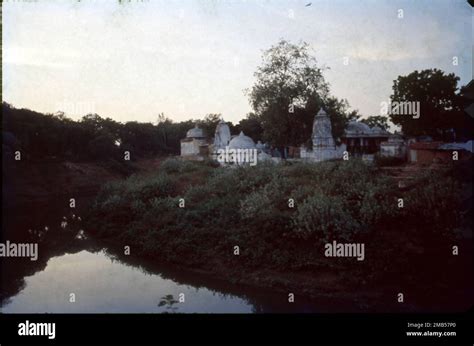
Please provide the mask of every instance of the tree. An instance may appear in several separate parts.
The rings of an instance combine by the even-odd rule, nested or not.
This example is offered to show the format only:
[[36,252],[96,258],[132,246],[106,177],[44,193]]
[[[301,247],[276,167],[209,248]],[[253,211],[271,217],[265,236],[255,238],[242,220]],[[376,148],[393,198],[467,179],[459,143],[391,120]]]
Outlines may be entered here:
[[384,130],[388,130],[389,129],[388,118],[389,117],[377,115],[379,116],[370,116],[364,119],[359,120],[370,127],[372,127],[377,126]]
[[250,137],[255,141],[262,140],[263,134],[263,129],[259,118],[256,114],[251,112],[247,114],[246,118],[242,119],[237,126],[238,126],[238,132],[243,131],[246,135]]
[[211,137],[213,136],[217,125],[221,120],[222,118],[221,114],[217,114],[211,113],[212,114],[207,114],[204,118],[204,119],[198,122],[200,127],[202,128],[206,136]]
[[158,304],[159,307],[165,306],[166,311],[163,313],[175,313],[179,307],[175,306],[178,303],[180,303],[173,297],[174,296],[169,294],[161,298],[160,302]]
[[413,115],[391,114],[390,118],[394,124],[400,125],[405,135],[415,136],[428,135],[436,139],[443,139],[450,140],[452,135],[452,130],[461,130],[465,125],[463,113],[459,106],[458,97],[456,93],[459,78],[452,73],[446,74],[442,71],[438,69],[426,69],[428,70],[415,71],[405,76],[400,76],[394,81],[393,88],[393,93],[391,96],[392,105],[395,102],[419,102],[419,118],[414,117]]
[[282,146],[298,146],[306,142],[311,136],[314,117],[322,106],[328,114],[332,124],[332,133],[335,139],[339,141],[349,120],[358,118],[357,111],[349,112],[349,106],[346,100],[341,100],[330,95],[328,85],[324,79],[322,72],[325,68],[319,67],[316,60],[309,52],[309,47],[307,43],[293,44],[283,40],[263,53],[263,64],[255,71],[256,82],[248,93],[251,104],[255,112],[255,116],[263,130],[263,139],[273,145]]
[[262,126],[264,139],[275,145],[298,145],[306,140],[301,133],[295,135],[294,126],[302,122],[310,126],[308,114],[304,111],[310,99],[321,106],[329,94],[329,88],[322,75],[323,68],[318,67],[316,59],[309,54],[309,47],[307,43],[293,44],[282,40],[263,53],[263,64],[255,72],[256,81],[253,87],[247,92],[252,106]]
[[461,87],[459,94],[458,93],[457,103],[461,111],[465,111],[463,114],[458,116],[457,119],[459,122],[456,127],[456,140],[460,140],[465,141],[471,139],[473,139],[474,135],[474,83],[471,79],[471,82],[466,85]]

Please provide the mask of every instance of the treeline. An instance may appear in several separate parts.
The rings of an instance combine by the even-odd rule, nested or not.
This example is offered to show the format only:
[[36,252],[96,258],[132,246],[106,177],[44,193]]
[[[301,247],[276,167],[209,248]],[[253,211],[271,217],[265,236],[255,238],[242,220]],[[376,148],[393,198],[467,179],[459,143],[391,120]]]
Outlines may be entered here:
[[[191,120],[180,122],[174,122],[162,114],[159,115],[156,124],[133,121],[121,123],[109,118],[104,118],[96,114],[89,114],[82,117],[78,122],[69,118],[62,113],[50,114],[45,114],[26,109],[18,109],[4,102],[2,106],[2,131],[3,143],[2,148],[4,154],[12,153],[18,150],[22,152],[22,158],[31,159],[40,159],[49,158],[53,159],[82,161],[86,160],[123,159],[125,151],[129,151],[132,159],[156,156],[176,155],[180,153],[180,140],[185,137],[188,130],[193,127],[195,122]],[[236,125],[230,123],[232,134],[244,128],[251,136],[258,136],[259,127],[248,117]],[[220,114],[208,114],[204,119],[198,121],[209,137],[213,136],[215,128],[220,119]]]

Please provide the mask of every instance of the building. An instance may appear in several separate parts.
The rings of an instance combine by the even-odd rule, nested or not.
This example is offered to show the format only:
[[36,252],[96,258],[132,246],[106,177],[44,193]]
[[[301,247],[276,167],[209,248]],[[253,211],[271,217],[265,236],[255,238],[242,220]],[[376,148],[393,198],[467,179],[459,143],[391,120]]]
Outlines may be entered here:
[[303,146],[300,149],[300,157],[303,159],[317,162],[335,159],[342,159],[343,155],[346,150],[346,145],[344,144],[337,146],[332,135],[332,127],[330,119],[326,112],[321,108],[314,118],[312,134],[312,142],[313,146],[311,151]]
[[215,131],[214,141],[213,146],[213,150],[223,149],[227,146],[228,146],[231,139],[231,135],[229,125],[221,119],[219,123],[217,125]]
[[230,149],[256,149],[256,145],[252,139],[244,134],[242,130],[238,136],[233,136],[228,145]]
[[387,157],[397,158],[405,161],[407,154],[407,146],[405,141],[401,134],[394,134],[389,137],[387,141],[380,142],[380,151],[379,153],[381,157]]
[[376,153],[380,150],[381,143],[387,141],[391,134],[377,126],[370,128],[367,124],[356,121],[350,121],[347,126],[341,140],[346,146],[349,153],[356,156],[368,155],[372,155]]
[[205,134],[203,130],[196,124],[195,127],[187,131],[186,138],[181,139],[181,155],[183,158],[190,159],[202,160],[209,155],[209,143]]
[[450,163],[454,161],[454,152],[456,152],[457,160],[463,160],[472,157],[472,141],[464,143],[447,143],[436,141],[431,142],[414,142],[409,144],[408,155],[408,159],[410,163],[420,164],[445,163]]

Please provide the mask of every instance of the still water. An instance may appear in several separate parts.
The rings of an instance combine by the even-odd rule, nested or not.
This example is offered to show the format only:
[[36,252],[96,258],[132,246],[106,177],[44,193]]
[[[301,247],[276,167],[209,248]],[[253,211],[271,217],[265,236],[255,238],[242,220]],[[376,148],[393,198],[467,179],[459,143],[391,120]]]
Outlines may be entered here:
[[[244,287],[223,282],[216,278],[211,278],[168,267],[138,258],[123,255],[123,248],[119,250],[107,245],[101,244],[87,236],[87,231],[82,228],[80,215],[76,215],[63,208],[50,204],[41,208],[28,208],[28,218],[23,212],[9,211],[3,221],[2,242],[38,242],[39,256],[37,262],[24,258],[5,258],[1,259],[0,304],[0,312],[5,313],[175,313],[249,313],[272,312],[316,312],[322,309],[321,305],[301,299],[292,304],[288,303],[286,294]],[[184,302],[180,301],[180,295],[184,293]]]
[[[205,288],[199,288],[184,284],[180,284],[170,279],[166,279],[157,274],[149,274],[136,267],[126,265],[111,258],[103,251],[94,253],[84,250],[74,254],[67,254],[49,259],[45,269],[31,276],[25,278],[25,284],[23,289],[1,308],[3,313],[29,313],[33,312],[70,313],[87,313],[98,312],[119,313],[123,312],[136,313],[152,313],[169,311],[186,313],[199,312],[207,313],[212,312],[219,313],[230,312],[245,313],[252,312],[252,305],[244,299]],[[184,303],[167,304],[158,306],[162,298],[171,294],[177,302],[180,293],[184,293]],[[71,292],[75,294],[75,303],[70,303],[70,297]]]

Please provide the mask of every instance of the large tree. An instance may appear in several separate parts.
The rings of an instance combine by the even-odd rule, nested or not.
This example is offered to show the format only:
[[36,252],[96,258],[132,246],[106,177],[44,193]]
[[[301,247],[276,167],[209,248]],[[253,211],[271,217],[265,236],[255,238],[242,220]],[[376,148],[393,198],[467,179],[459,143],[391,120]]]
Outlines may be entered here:
[[298,146],[306,142],[311,135],[313,118],[322,106],[331,118],[333,126],[333,134],[336,139],[340,137],[350,116],[347,112],[348,108],[347,101],[331,97],[329,93],[329,87],[323,76],[324,67],[319,67],[316,60],[310,53],[308,43],[295,44],[282,40],[263,53],[262,64],[255,73],[256,82],[248,92],[251,104],[263,130],[263,139],[274,145],[282,146],[293,145]]
[[400,125],[405,135],[413,136],[428,135],[436,139],[453,140],[453,134],[460,131],[464,128],[469,125],[469,120],[461,108],[459,103],[457,91],[457,85],[459,78],[452,73],[446,74],[442,71],[438,69],[426,69],[428,70],[415,71],[405,76],[400,76],[394,81],[393,88],[393,93],[391,96],[392,105],[395,102],[419,102],[419,115],[399,114],[391,114],[390,117],[394,124]]
[[219,113],[210,113],[205,116],[203,120],[198,121],[199,125],[203,130],[206,136],[210,137],[209,138],[214,136],[214,134],[217,124],[221,121],[222,117],[223,116]]

